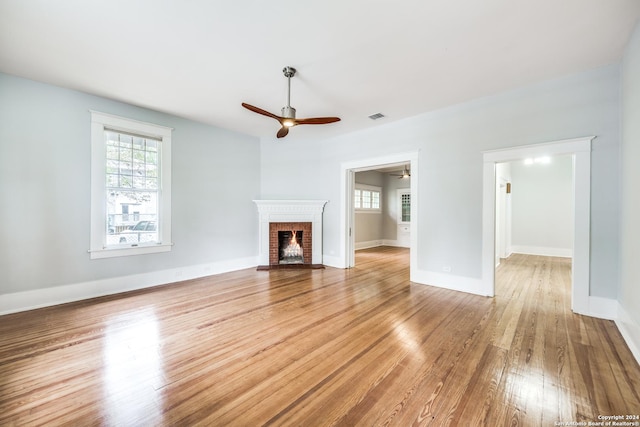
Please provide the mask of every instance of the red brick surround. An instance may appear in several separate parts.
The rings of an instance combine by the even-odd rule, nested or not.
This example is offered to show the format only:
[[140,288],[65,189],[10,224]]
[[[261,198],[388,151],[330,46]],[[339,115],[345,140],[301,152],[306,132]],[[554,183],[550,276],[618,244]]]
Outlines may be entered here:
[[269,265],[279,265],[278,242],[278,231],[303,231],[302,245],[303,251],[303,265],[312,265],[312,222],[271,222],[269,225]]

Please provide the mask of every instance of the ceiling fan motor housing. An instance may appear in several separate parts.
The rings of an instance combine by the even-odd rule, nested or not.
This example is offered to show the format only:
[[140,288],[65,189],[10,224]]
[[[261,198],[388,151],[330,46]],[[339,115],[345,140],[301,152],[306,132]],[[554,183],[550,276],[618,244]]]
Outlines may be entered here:
[[282,117],[291,119],[295,119],[296,117],[296,109],[290,106],[286,106],[282,108]]

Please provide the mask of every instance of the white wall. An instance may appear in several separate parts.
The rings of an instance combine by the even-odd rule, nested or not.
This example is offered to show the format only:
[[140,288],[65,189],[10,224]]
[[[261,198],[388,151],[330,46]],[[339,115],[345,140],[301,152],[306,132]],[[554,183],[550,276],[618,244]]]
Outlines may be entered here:
[[[481,151],[595,135],[592,157],[591,260],[591,295],[614,299],[617,294],[618,272],[618,194],[620,94],[619,65],[611,65],[559,79],[544,82],[449,108],[386,124],[372,123],[370,129],[327,140],[315,141],[300,141],[293,135],[280,143],[268,138],[261,141],[261,166],[262,198],[299,198],[328,199],[324,214],[324,254],[335,259],[344,259],[343,244],[340,240],[341,208],[340,168],[342,163],[419,151],[419,210],[417,243],[418,271],[444,282],[443,268],[450,265],[451,271],[446,276],[453,287],[457,281],[473,285],[482,279],[482,197],[483,163]],[[284,185],[292,171],[299,177],[295,184]]]
[[621,274],[619,297],[621,321],[619,325],[629,345],[635,353],[636,359],[640,361],[640,199],[640,123],[640,24],[635,30],[629,43],[623,61],[622,102],[621,193],[621,219],[620,223],[621,235],[620,268]]
[[521,161],[511,163],[512,191],[511,195],[512,211],[512,252],[537,255],[560,256],[568,257],[572,256],[573,239],[573,169],[571,156],[551,157],[549,164],[541,164],[537,163],[528,165]]
[[[103,98],[6,75],[0,74],[0,300],[4,303],[10,298],[6,295],[78,284],[77,289],[86,289],[100,281],[100,293],[121,290],[120,282],[109,279],[136,276],[141,284],[148,278],[140,276],[169,270],[175,273],[170,279],[186,278],[190,266],[207,265],[200,273],[213,272],[215,263],[233,263],[235,259],[249,261],[257,257],[257,210],[251,199],[258,198],[260,170],[259,141],[255,138]],[[94,260],[89,260],[90,202],[90,109],[175,128],[172,146],[172,221],[174,248],[168,253]],[[167,275],[146,282],[150,284],[167,279]],[[0,303],[0,311],[14,309]],[[29,305],[29,298],[19,298]]]

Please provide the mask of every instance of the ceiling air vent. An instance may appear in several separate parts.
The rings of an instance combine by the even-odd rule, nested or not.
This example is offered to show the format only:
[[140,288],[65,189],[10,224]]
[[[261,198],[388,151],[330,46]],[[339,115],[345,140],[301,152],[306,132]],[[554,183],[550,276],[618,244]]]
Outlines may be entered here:
[[386,117],[381,113],[376,113],[369,116],[368,117],[373,120],[377,120]]

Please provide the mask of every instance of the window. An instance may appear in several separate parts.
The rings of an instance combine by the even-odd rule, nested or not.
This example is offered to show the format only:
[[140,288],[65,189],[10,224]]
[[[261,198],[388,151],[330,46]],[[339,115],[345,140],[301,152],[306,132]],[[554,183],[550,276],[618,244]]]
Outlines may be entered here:
[[381,188],[362,184],[356,184],[354,199],[354,206],[356,210],[363,212],[381,212]]
[[165,127],[92,111],[91,218],[91,259],[162,252],[171,250],[171,129]]

